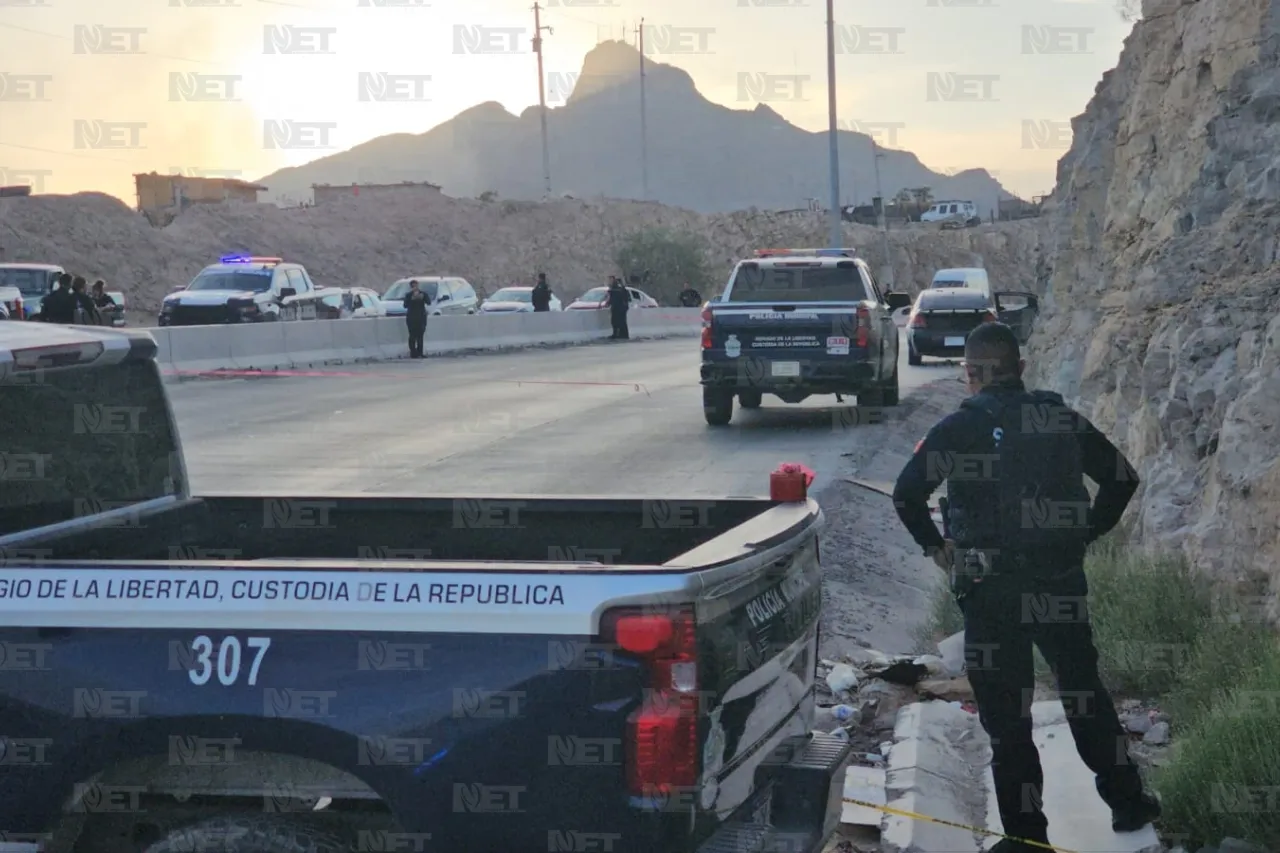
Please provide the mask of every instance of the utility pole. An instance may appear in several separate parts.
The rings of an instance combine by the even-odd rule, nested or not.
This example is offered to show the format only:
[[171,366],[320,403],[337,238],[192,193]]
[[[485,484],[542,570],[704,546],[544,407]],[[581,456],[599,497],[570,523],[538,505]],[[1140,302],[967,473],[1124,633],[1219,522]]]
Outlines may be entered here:
[[541,33],[544,29],[549,33],[553,33],[552,27],[540,25],[540,4],[535,2],[533,9],[535,20],[535,29],[532,43],[533,49],[537,57],[537,67],[540,109],[541,135],[545,194],[549,197],[552,191],[551,182],[547,122],[547,110],[545,96],[545,82]]
[[893,267],[891,260],[887,226],[886,203],[882,191],[879,162],[881,155],[874,137],[871,140],[876,187],[876,194],[880,199],[879,225],[882,232],[883,250],[885,255],[884,268],[884,277],[887,285],[892,286],[894,279]]
[[830,232],[829,245],[833,248],[840,247],[843,241],[841,212],[840,207],[838,139],[836,101],[836,79],[834,13],[834,0],[827,0],[827,43],[830,159],[829,167],[830,175]]
[[642,186],[642,200],[649,200],[649,184],[647,154],[647,119],[645,75],[646,77],[644,44],[644,18],[642,17],[637,31],[638,45],[640,57],[640,122],[641,144]]

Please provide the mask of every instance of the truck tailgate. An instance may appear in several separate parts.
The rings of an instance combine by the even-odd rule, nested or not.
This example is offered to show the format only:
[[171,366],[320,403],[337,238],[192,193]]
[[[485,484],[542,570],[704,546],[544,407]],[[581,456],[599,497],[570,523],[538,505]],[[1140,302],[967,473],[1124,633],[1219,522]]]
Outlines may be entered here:
[[733,358],[741,354],[767,359],[866,356],[865,349],[860,350],[856,344],[856,310],[848,305],[836,305],[821,303],[806,303],[802,305],[771,305],[713,306],[712,353]]
[[[440,841],[449,833],[482,846],[493,826],[493,810],[534,813],[528,844],[546,845],[546,826],[604,832],[626,822],[623,769],[620,750],[629,696],[641,694],[639,672],[622,666],[594,639],[597,610],[610,601],[670,588],[680,575],[535,574],[333,571],[124,566],[109,568],[46,566],[35,572],[0,570],[0,600],[5,610],[0,638],[4,683],[0,693],[0,726],[16,750],[0,779],[0,817],[17,831],[38,831],[66,799],[61,784],[142,755],[167,756],[168,763],[209,763],[223,792],[237,753],[304,755],[362,780],[398,814],[412,814]],[[270,812],[317,801],[327,790],[286,784],[277,785],[265,806]],[[97,806],[132,802],[146,792],[128,784],[91,792]],[[559,792],[599,791],[600,802],[564,801]],[[509,823],[495,836],[511,842]],[[245,790],[259,791],[254,779],[245,779]]]

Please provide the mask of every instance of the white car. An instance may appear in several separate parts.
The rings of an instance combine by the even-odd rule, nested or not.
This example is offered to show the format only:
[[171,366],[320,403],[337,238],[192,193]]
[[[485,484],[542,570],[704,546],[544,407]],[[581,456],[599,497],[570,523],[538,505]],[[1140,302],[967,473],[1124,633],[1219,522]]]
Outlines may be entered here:
[[326,290],[320,299],[322,319],[350,319],[384,317],[388,316],[387,308],[376,292],[367,288],[354,287],[350,288],[334,288]]
[[[482,314],[503,313],[533,313],[532,294],[533,288],[529,286],[513,286],[500,289],[485,300],[480,309]],[[549,311],[562,311],[562,304],[558,297],[552,294],[549,307]]]

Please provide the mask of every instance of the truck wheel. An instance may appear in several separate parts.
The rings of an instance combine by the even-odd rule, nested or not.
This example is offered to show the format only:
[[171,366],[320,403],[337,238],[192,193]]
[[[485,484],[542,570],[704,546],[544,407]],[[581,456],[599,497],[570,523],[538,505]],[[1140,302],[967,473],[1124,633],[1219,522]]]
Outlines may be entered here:
[[733,412],[734,396],[732,392],[718,389],[703,388],[703,402],[704,414],[707,424],[714,426],[720,426],[727,425],[731,420]]
[[745,409],[757,409],[762,405],[763,393],[758,391],[744,391],[739,393],[738,398],[739,404]]
[[918,366],[922,365],[922,357],[916,350],[912,344],[908,343],[908,363],[912,366]]
[[227,815],[206,820],[172,831],[161,840],[145,848],[144,853],[188,853],[204,849],[216,850],[220,853],[354,853],[355,847],[352,843],[296,817],[284,816],[278,818],[255,815]]

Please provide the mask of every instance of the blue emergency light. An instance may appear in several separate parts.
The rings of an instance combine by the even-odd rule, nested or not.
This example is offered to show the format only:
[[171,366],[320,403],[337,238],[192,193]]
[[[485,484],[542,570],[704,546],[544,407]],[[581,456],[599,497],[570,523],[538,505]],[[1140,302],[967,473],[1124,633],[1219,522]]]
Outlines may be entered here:
[[280,263],[283,259],[272,257],[259,257],[247,255],[230,255],[221,257],[219,263],[226,264],[252,264],[256,263],[267,264]]

